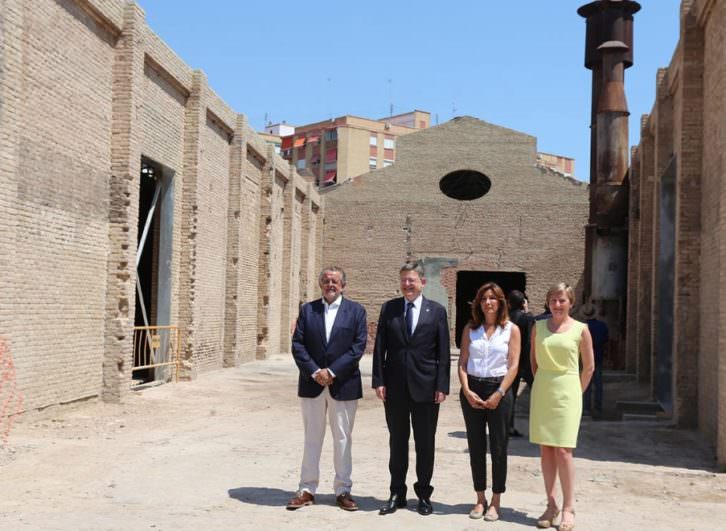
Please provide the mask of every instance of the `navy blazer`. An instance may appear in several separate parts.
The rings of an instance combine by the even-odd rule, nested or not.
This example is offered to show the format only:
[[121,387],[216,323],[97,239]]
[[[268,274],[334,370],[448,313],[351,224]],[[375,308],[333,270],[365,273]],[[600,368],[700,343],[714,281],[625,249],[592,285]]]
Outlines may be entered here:
[[300,310],[292,340],[292,353],[299,370],[298,397],[316,398],[325,388],[318,384],[312,377],[313,373],[319,369],[328,368],[336,375],[330,387],[331,396],[337,400],[350,400],[362,398],[362,388],[359,361],[365,350],[367,339],[367,330],[366,313],[362,305],[343,297],[332,328],[329,341],[325,339],[324,299],[319,299],[303,305]]
[[448,394],[450,383],[450,343],[447,316],[445,307],[424,297],[416,328],[410,338],[408,334],[404,317],[404,297],[390,300],[383,305],[378,323],[374,349],[372,387],[376,388],[382,386],[386,386],[386,400],[394,401],[411,399],[416,402],[433,402],[436,390]]

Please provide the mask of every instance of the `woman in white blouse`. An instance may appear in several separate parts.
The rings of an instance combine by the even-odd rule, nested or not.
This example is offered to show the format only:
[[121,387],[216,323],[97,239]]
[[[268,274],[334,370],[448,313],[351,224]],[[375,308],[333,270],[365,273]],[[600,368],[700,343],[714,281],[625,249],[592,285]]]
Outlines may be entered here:
[[[466,427],[472,477],[478,500],[468,516],[493,521],[499,518],[501,495],[506,489],[508,432],[509,419],[513,400],[509,390],[518,372],[520,348],[520,330],[509,320],[505,295],[497,284],[491,282],[483,285],[478,291],[472,306],[472,316],[462,333],[458,372],[461,385],[460,400]],[[492,496],[489,505],[486,499],[486,454],[487,448],[486,431],[488,425],[489,443],[492,465]]]

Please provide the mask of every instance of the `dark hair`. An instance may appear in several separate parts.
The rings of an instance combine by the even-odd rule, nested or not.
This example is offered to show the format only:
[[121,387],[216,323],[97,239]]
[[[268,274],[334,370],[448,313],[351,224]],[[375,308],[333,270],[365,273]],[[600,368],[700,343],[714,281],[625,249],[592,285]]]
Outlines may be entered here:
[[499,306],[496,320],[496,324],[500,326],[504,326],[509,318],[507,303],[503,290],[495,282],[488,282],[480,287],[472,304],[472,317],[470,323],[471,328],[477,328],[483,324],[485,320],[483,312],[481,308],[481,302],[486,292],[491,291],[499,302]]
[[524,308],[524,304],[526,297],[523,292],[517,290],[513,290],[509,292],[507,299],[510,311],[517,310],[521,310]]

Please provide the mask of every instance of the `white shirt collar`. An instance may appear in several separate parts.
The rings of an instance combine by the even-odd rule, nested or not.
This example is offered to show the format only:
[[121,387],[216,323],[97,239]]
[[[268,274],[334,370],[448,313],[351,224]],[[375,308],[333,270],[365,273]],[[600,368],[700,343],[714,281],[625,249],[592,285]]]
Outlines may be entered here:
[[[412,301],[415,309],[420,309],[422,305],[423,294],[419,294],[417,298]],[[404,298],[405,303],[408,304],[409,300]]]
[[341,294],[331,303],[330,304],[325,300],[327,299],[323,298],[323,302],[325,310],[332,309],[337,309],[340,305],[342,301],[342,294]]

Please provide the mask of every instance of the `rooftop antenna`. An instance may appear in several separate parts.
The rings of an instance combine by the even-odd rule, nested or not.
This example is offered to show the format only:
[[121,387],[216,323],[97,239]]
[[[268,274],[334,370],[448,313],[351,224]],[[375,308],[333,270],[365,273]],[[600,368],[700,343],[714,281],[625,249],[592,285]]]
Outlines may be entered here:
[[452,102],[452,118],[457,116],[456,115],[457,109],[455,103]]
[[272,125],[271,124],[268,119],[269,117],[267,112],[265,112],[264,117],[264,122],[266,127],[270,125]]
[[330,104],[332,97],[332,79],[331,77],[327,77],[327,79],[328,97],[326,98],[327,102],[329,119],[332,120],[332,116],[331,103]]
[[389,117],[393,117],[393,111],[394,107],[392,99],[392,78],[388,78],[387,80],[389,89]]
[[439,114],[437,113],[435,113],[435,124],[438,125],[439,125]]

